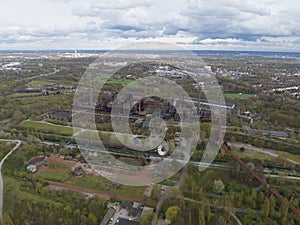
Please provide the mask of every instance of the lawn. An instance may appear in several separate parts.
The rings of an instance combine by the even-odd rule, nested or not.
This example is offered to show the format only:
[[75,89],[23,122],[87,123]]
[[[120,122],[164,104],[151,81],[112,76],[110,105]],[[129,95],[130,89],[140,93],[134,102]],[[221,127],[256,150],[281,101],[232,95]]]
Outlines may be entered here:
[[171,177],[170,176],[169,180],[179,181],[180,180],[180,176],[175,175]]
[[101,181],[101,180],[105,180],[101,177],[94,176],[92,175],[86,174],[85,176],[80,178],[76,177],[70,177],[65,183],[73,185],[80,187],[89,189],[93,190],[97,190],[101,191],[105,190],[105,186]]
[[157,184],[168,186],[174,186],[176,185],[172,182],[167,180],[165,180],[160,182]]
[[87,174],[83,176],[85,177],[78,178],[74,177],[70,177],[68,180],[63,183],[65,183],[88,189],[100,191],[106,191],[112,195],[117,195],[129,197],[134,198],[138,198],[142,197],[143,193],[144,193],[145,187],[141,186],[142,187],[136,186],[129,186],[121,185],[119,188],[115,187],[106,186],[105,182],[106,183],[110,181],[100,176],[90,175],[92,174]]
[[63,182],[67,180],[70,176],[71,175],[67,172],[48,172],[44,171],[38,174],[39,179],[40,178],[44,178],[43,179],[59,182]]
[[300,155],[292,154],[288,152],[281,151],[277,151],[278,155],[279,153],[280,158],[285,159],[283,160],[289,159],[294,161],[298,163],[299,165],[300,163]]
[[40,88],[47,85],[49,85],[52,83],[45,81],[33,81],[27,84],[27,86],[31,88]]
[[270,155],[255,151],[249,150],[248,151],[246,147],[246,150],[243,152],[242,153],[239,149],[232,147],[231,149],[238,157],[243,158],[257,159],[264,160],[272,160],[277,161],[278,159],[278,157],[274,157],[270,156]]
[[30,97],[34,97],[41,96],[41,93],[15,93],[10,95],[7,97],[14,98],[21,98]]
[[224,94],[224,96],[229,98],[236,99],[246,99],[254,96],[253,94],[249,94],[235,93],[226,93],[228,94]]
[[[269,160],[278,161],[283,160],[289,162],[291,162],[289,160],[291,160],[296,162],[300,164],[300,155],[292,154],[287,152],[281,151],[276,151],[276,153],[280,156],[278,157],[274,157],[270,156],[270,155],[255,151],[249,150],[248,151],[246,147],[246,150],[243,152],[242,153],[239,149],[232,147],[232,151],[238,156],[241,158],[259,159],[262,160]],[[288,160],[286,159],[290,159]]]
[[71,168],[67,165],[62,163],[56,162],[50,162],[48,166],[49,168],[58,169],[64,170],[68,170]]
[[21,121],[20,126],[33,130],[38,130],[43,132],[46,133],[56,134],[66,136],[72,136],[73,134],[73,128],[71,127],[62,126],[53,124],[45,123],[38,121],[32,121],[26,120],[22,122]]
[[[20,123],[19,126],[23,127],[23,128],[31,130],[40,131],[45,134],[54,134],[58,135],[67,136],[65,137],[71,136],[74,134],[73,129],[72,127],[61,125],[54,124],[47,122],[39,121],[35,121],[25,120]],[[94,130],[82,130],[80,134],[80,137],[85,138],[91,138],[95,139],[98,138],[98,134],[102,140],[104,141],[104,143],[109,141],[111,143],[119,143],[119,141],[113,132],[112,133],[99,131],[95,132]],[[75,128],[75,133],[81,128]],[[125,136],[126,137],[129,135]]]

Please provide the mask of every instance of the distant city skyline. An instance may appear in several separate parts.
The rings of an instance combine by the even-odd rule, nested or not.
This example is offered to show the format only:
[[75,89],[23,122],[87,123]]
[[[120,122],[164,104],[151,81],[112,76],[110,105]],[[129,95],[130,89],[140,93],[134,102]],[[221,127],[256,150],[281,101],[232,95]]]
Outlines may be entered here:
[[66,49],[102,49],[109,50],[125,44],[141,41],[158,41],[178,44],[187,49],[200,50],[231,50],[254,51],[300,51],[300,19],[299,15],[300,3],[292,0],[281,1],[269,0],[191,0],[166,0],[162,1],[154,0],[117,0],[113,1],[93,0],[32,0],[24,1],[10,0],[1,3],[0,26],[0,50],[43,50]]

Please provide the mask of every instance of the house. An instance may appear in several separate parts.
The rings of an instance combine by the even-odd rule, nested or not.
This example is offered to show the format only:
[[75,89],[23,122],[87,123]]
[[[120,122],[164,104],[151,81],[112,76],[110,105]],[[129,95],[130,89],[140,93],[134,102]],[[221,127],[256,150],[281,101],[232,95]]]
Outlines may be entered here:
[[37,166],[35,165],[29,164],[31,165],[27,166],[27,171],[31,172],[32,173],[38,172],[37,171]]
[[133,202],[121,202],[120,205],[120,207],[129,211],[133,206]]

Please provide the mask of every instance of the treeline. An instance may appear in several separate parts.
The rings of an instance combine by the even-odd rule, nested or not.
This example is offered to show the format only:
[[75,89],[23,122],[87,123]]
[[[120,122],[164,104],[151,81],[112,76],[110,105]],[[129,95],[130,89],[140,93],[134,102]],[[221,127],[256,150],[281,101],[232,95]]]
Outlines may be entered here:
[[259,147],[284,151],[294,154],[299,154],[299,145],[294,145],[280,140],[276,140],[264,138],[257,136],[252,136],[241,133],[239,133],[227,131],[225,135],[225,140],[229,140],[232,142],[232,139],[234,139],[233,141],[235,141],[252,144],[254,146]]
[[24,199],[20,199],[16,194],[16,190],[8,187],[9,190],[5,192],[4,199],[4,206],[3,225],[18,225],[22,224],[27,225],[78,225],[96,225],[100,223],[107,210],[107,203],[105,200],[98,197],[88,198],[78,193],[63,191],[57,192],[57,195],[61,195],[57,202],[43,197],[35,196],[37,200],[28,198]]
[[[278,203],[276,198],[269,193],[257,192],[253,189],[249,194],[248,192],[245,199],[238,193],[232,190],[229,194],[223,195],[223,197],[211,199],[206,196],[201,187],[195,196],[189,198],[183,196],[182,192],[175,188],[174,187],[167,197],[161,208],[160,215],[173,225],[221,225],[219,224],[226,225],[237,224],[237,222],[233,215],[237,214],[236,217],[240,218],[242,224],[269,225],[279,225],[284,224],[295,225],[300,222],[299,218],[290,213],[287,204],[283,203]],[[245,201],[248,207],[241,208],[236,212],[238,201]],[[296,206],[299,202],[295,199],[289,199]],[[253,209],[258,208],[258,211]]]

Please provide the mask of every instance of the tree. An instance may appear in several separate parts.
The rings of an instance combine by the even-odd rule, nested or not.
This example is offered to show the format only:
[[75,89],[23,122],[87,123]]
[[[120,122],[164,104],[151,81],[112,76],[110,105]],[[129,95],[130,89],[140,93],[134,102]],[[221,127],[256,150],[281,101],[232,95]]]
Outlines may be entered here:
[[188,215],[188,225],[192,225],[192,212],[190,211]]
[[88,218],[88,224],[91,225],[97,225],[97,219],[93,213],[89,213]]
[[74,221],[76,224],[80,224],[80,217],[81,213],[79,209],[76,209],[74,213],[73,212]]
[[202,207],[203,206],[200,206],[199,211],[198,221],[200,225],[206,225],[205,216],[204,211]]
[[231,136],[230,139],[231,144],[232,143],[236,141],[236,140],[235,136]]
[[214,183],[214,189],[216,193],[221,194],[223,191],[225,187],[222,181],[223,180],[218,179],[220,180],[215,180]]
[[13,120],[17,122],[21,121],[24,117],[21,111],[17,110],[13,113],[13,114],[12,116]]
[[155,184],[153,187],[152,192],[152,197],[157,200],[158,199],[159,199],[161,193],[161,189],[159,185]]
[[281,205],[279,211],[281,215],[281,220],[282,224],[286,224],[288,211],[289,207],[288,209],[288,206],[286,198],[285,200],[281,202]]
[[249,195],[247,199],[247,203],[248,203],[250,207],[255,208],[256,208],[256,205],[257,193],[255,189],[252,189],[252,192],[250,196]]
[[240,164],[237,164],[236,171],[239,176],[241,168]]
[[265,196],[265,195],[263,192],[259,192],[257,199],[257,204],[258,206],[263,205],[264,201],[263,203]]
[[166,214],[166,219],[170,222],[172,222],[177,215],[179,211],[179,207],[177,206],[172,206],[168,208],[165,214]]
[[199,194],[199,201],[204,201],[205,200],[204,191],[202,187],[201,187],[198,192]]
[[153,212],[149,212],[142,218],[141,223],[141,225],[151,225],[151,223],[154,217],[154,213]]
[[12,218],[6,213],[3,214],[3,218],[2,221],[3,219],[3,224],[8,225],[14,225]]
[[276,201],[274,196],[272,194],[269,199],[270,201],[270,213],[271,217],[272,215],[275,211]]
[[266,196],[264,203],[264,205],[262,205],[262,213],[264,217],[268,217],[270,213],[270,202],[268,198]]

